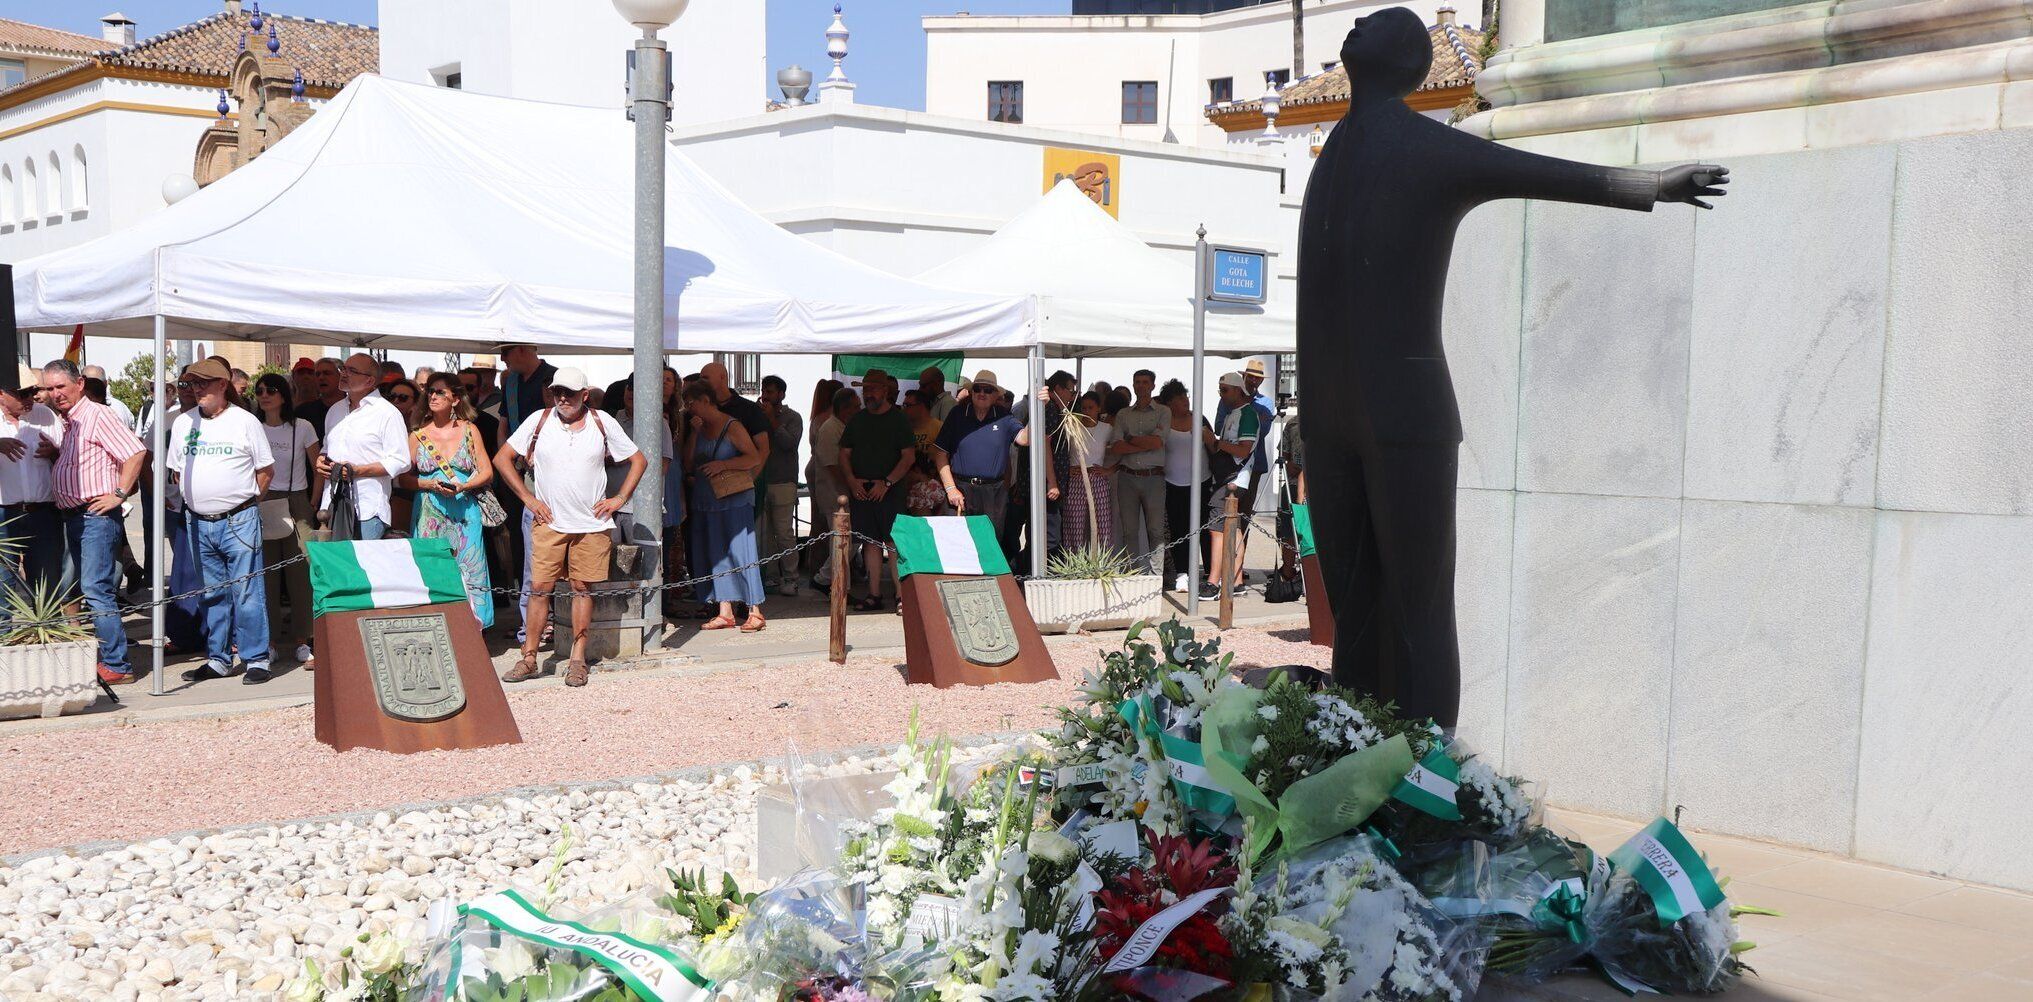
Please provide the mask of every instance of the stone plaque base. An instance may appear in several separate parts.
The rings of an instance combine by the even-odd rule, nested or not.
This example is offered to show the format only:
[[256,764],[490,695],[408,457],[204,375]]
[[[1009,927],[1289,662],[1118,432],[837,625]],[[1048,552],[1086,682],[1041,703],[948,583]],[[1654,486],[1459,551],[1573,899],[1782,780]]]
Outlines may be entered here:
[[[315,619],[314,737],[340,751],[363,747],[398,753],[482,747],[522,741],[469,604],[457,602],[388,610],[330,613]],[[425,620],[442,616],[457,679],[431,680],[433,644],[426,638],[436,627]],[[395,649],[395,658],[369,663],[369,640]],[[464,705],[433,701],[455,684]],[[408,719],[391,714],[383,705],[391,701]]]
[[1333,647],[1335,634],[1335,622],[1328,600],[1322,569],[1317,556],[1305,556],[1301,561],[1305,601],[1307,608],[1311,644]]
[[[1011,576],[982,577],[978,576],[915,574],[902,581],[901,606],[906,633],[907,683],[927,683],[940,688],[961,685],[987,685],[1005,682],[1028,683],[1058,678],[1057,671],[1042,641],[1042,637]],[[991,604],[998,598],[1008,621],[1006,629],[999,621],[983,627],[981,636],[964,644],[956,634],[955,615],[962,624],[995,614]],[[992,664],[972,659],[964,650],[974,646],[979,654]],[[944,594],[952,594],[958,607],[949,609]],[[942,593],[941,582],[955,582]]]

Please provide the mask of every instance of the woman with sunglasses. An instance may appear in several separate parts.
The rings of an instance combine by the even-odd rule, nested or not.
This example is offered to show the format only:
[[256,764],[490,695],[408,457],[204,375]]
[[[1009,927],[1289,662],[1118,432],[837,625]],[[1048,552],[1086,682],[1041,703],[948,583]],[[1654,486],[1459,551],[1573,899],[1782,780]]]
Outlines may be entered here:
[[[263,533],[262,564],[268,566],[305,552],[304,544],[312,539],[311,473],[321,437],[308,421],[297,417],[290,385],[282,375],[271,373],[260,376],[253,387],[257,411],[274,460],[274,473],[262,506]],[[298,663],[312,665],[312,603],[307,563],[299,561],[277,573],[264,574],[272,647],[277,652],[293,649]],[[285,505],[291,525],[287,534],[269,538],[280,527],[270,511]],[[280,595],[286,586],[290,601],[290,616],[281,616]]]
[[[397,378],[383,385],[379,391],[398,411],[405,428],[414,429],[427,411],[418,405],[421,393],[416,384],[405,378]],[[392,526],[397,533],[412,523],[417,490],[404,486],[399,477],[391,496]]]
[[481,504],[477,493],[492,481],[494,472],[475,420],[476,414],[457,375],[441,371],[428,377],[424,407],[417,407],[411,435],[412,471],[399,478],[399,484],[415,493],[414,517],[410,535],[415,539],[444,538],[451,542],[471,607],[483,631],[494,625],[494,606],[485,552]]

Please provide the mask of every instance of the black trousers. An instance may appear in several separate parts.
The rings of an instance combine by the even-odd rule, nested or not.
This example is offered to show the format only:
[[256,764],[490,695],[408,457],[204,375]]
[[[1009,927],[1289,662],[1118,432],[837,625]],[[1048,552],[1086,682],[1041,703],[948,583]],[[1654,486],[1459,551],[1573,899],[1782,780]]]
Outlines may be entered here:
[[1313,456],[1307,472],[1315,540],[1337,629],[1332,671],[1336,683],[1396,704],[1400,716],[1409,720],[1431,719],[1449,729],[1457,723],[1460,695],[1460,668],[1454,611],[1455,509],[1458,445],[1379,446],[1356,453],[1353,463]]
[[[1167,482],[1165,489],[1167,532],[1174,537],[1196,537],[1204,534],[1187,532],[1198,521],[1191,517],[1191,487],[1177,486]],[[1169,588],[1174,578],[1188,572],[1190,561],[1189,547],[1196,543],[1190,538],[1169,542],[1165,549],[1165,586]],[[1193,589],[1198,587],[1198,582],[1190,584]]]

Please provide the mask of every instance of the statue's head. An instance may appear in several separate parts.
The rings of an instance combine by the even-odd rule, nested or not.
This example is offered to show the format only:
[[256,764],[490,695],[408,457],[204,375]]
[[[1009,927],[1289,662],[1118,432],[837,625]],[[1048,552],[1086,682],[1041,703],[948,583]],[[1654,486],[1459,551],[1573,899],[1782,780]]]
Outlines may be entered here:
[[1427,29],[1418,15],[1403,7],[1393,7],[1367,15],[1356,21],[1344,40],[1340,54],[1354,94],[1387,96],[1401,98],[1412,93],[1424,82],[1431,67],[1432,55]]

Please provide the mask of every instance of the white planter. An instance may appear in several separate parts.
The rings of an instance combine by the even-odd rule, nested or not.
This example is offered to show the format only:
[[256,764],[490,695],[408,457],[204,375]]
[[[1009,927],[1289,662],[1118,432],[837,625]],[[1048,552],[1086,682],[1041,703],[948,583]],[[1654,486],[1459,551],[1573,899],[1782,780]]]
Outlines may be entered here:
[[1156,619],[1163,610],[1162,576],[1156,575],[1135,575],[1103,581],[1098,579],[1033,579],[1024,582],[1026,604],[1040,629],[1057,628],[1064,633],[1086,628],[1115,628],[1126,627],[1141,619]]
[[53,644],[20,646],[0,646],[0,718],[31,716],[53,717],[78,711],[92,704],[99,696],[96,674],[96,639]]

